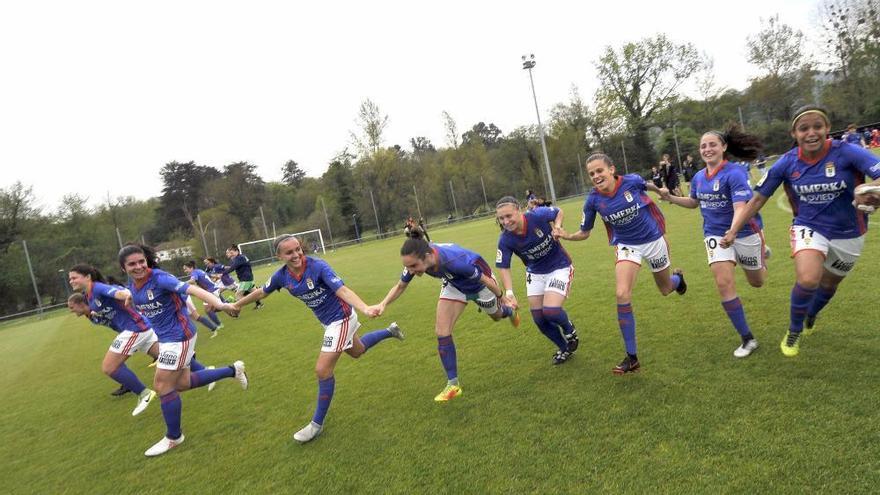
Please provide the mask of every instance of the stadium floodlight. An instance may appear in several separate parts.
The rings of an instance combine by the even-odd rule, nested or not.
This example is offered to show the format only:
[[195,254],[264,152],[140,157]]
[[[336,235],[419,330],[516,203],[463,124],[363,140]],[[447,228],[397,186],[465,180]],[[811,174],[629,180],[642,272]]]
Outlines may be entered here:
[[237,245],[241,253],[248,257],[251,263],[259,263],[275,260],[275,255],[273,247],[275,240],[279,237],[286,235],[294,235],[300,240],[303,250],[306,255],[321,253],[326,255],[326,250],[321,228],[290,234],[282,234],[278,236],[246,242]]
[[536,63],[534,54],[530,54],[528,58],[524,55],[522,57],[522,65],[524,70],[528,70],[537,118],[540,138],[543,154],[549,188],[552,202],[555,204],[557,202],[554,184],[550,167],[548,154],[545,141],[545,137],[536,96],[532,73],[532,69],[535,67]]

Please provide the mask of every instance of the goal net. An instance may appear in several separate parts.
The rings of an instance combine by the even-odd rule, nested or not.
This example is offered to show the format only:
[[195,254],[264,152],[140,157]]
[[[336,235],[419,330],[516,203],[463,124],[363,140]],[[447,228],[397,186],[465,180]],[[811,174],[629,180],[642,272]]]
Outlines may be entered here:
[[[274,242],[279,236],[263,239],[251,241],[238,244],[239,251],[249,259],[251,263],[258,263],[275,260],[275,253],[273,248]],[[298,238],[306,255],[321,254],[325,254],[326,250],[322,233],[320,229],[305,231],[292,234]]]

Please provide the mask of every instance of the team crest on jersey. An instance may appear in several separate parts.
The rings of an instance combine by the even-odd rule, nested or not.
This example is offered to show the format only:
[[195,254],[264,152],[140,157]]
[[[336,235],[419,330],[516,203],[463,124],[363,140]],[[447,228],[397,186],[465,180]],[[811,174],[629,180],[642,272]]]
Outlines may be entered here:
[[99,299],[95,299],[95,301],[94,301],[96,305],[96,306],[101,307],[102,305],[101,301]]
[[315,286],[313,281],[311,278],[307,278],[306,280],[306,284],[309,290],[311,290],[315,288]]
[[627,202],[631,202],[633,201],[633,197],[630,191],[625,191],[624,194],[624,196]]
[[542,238],[544,235],[543,231],[539,228],[536,227],[535,229],[535,233],[537,237]]
[[715,179],[712,186],[712,190],[715,191],[719,191],[720,187],[720,183],[719,179]]
[[152,291],[153,290],[148,289],[146,293],[149,300],[153,300],[154,299],[154,295]]
[[[801,173],[797,170],[796,170],[791,173],[791,178],[794,179],[798,179],[801,175]],[[765,178],[767,174],[767,172],[766,171],[765,174]]]
[[835,170],[835,166],[833,162],[827,162],[825,166],[825,173],[826,177],[834,177],[836,172]]
[[496,252],[496,263],[501,263],[503,258],[502,251],[499,249],[497,249]]

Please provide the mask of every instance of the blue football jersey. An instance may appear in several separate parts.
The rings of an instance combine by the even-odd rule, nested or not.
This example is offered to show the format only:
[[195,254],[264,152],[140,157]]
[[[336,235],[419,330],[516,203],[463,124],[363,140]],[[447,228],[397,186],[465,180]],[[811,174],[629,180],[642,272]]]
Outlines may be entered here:
[[811,163],[804,160],[798,147],[790,150],[771,167],[759,181],[755,190],[766,197],[770,197],[779,186],[783,185],[794,214],[793,223],[813,229],[829,239],[843,239],[859,237],[867,231],[867,214],[858,210],[852,205],[855,187],[863,183],[866,174],[874,179],[880,177],[880,160],[868,150],[836,140],[830,140],[825,144],[826,153],[819,159]]
[[[723,236],[730,227],[734,213],[733,203],[740,202],[748,202],[753,195],[746,172],[741,168],[730,162],[725,161],[711,175],[706,167],[696,173],[691,182],[690,197],[699,201],[703,222],[704,236]],[[745,237],[759,232],[763,227],[760,213],[752,219],[737,233],[737,237]]]
[[190,280],[195,282],[198,286],[207,291],[212,293],[216,291],[217,288],[206,272],[200,269],[194,269],[191,273]]
[[306,256],[304,260],[305,266],[303,273],[299,276],[290,271],[286,264],[278,269],[263,287],[263,291],[268,294],[281,289],[287,289],[290,294],[304,302],[313,312],[320,322],[325,325],[345,318],[351,315],[352,308],[336,295],[336,291],[345,284],[341,279],[324,260]]
[[220,282],[225,286],[229,286],[233,285],[235,281],[229,274],[224,271],[226,267],[218,263],[216,263],[210,267],[206,268],[207,273],[212,274],[220,274]]
[[555,207],[538,207],[523,214],[523,230],[519,232],[503,231],[499,238],[496,259],[496,267],[500,268],[509,269],[511,265],[511,258],[514,253],[524,262],[528,273],[543,274],[550,273],[558,269],[566,268],[571,265],[571,259],[560,243],[552,237],[552,223],[559,213],[559,209]]
[[186,305],[186,290],[190,285],[159,269],[151,269],[147,278],[143,285],[131,280],[128,287],[131,292],[135,308],[152,323],[152,327],[160,342],[180,342],[188,340],[196,334],[196,327],[189,317]]
[[621,244],[638,245],[654,241],[663,236],[665,231],[665,220],[661,211],[646,193],[647,189],[645,180],[636,173],[617,177],[616,186],[612,192],[605,194],[595,188],[589,193],[584,204],[580,231],[592,230],[597,212],[606,226],[610,244]]
[[115,295],[122,287],[106,284],[99,282],[94,282],[85,294],[90,309],[93,313],[90,318],[93,323],[107,326],[118,333],[122,331],[142,332],[150,329],[150,323],[134,309],[124,305],[123,301],[116,299]]
[[[424,272],[429,276],[443,280],[465,294],[477,294],[486,286],[479,280],[483,274],[491,276],[491,269],[482,257],[476,253],[451,243],[431,244],[437,264],[434,269]],[[416,276],[405,268],[399,280],[408,283]]]
[[223,273],[229,274],[230,272],[235,271],[237,277],[240,282],[254,281],[251,265],[248,258],[242,254],[239,254],[232,258],[230,262],[231,264],[223,270]]

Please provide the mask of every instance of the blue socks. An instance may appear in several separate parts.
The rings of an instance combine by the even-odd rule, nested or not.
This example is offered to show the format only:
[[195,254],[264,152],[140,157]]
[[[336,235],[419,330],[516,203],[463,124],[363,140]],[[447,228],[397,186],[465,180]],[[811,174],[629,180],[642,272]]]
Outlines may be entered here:
[[452,381],[457,380],[457,365],[456,350],[452,335],[444,337],[438,337],[438,351],[443,367],[446,372],[448,381]]
[[543,306],[543,314],[545,319],[553,324],[558,325],[562,330],[565,335],[569,335],[575,330],[571,323],[567,314],[562,307],[557,307]]
[[213,322],[204,316],[200,316],[197,321],[201,323],[206,327],[213,332],[214,331],[216,331],[217,327]]
[[195,355],[194,355],[190,362],[190,371],[193,372],[200,371],[206,368],[205,367],[204,365],[203,365],[195,359]]
[[146,387],[132,371],[123,363],[111,374],[109,376],[115,381],[119,383],[136,394],[140,394]]
[[181,426],[182,402],[177,391],[173,391],[161,396],[161,406],[163,417],[165,421],[167,430],[166,437],[170,439],[178,439],[182,435]]
[[790,310],[790,331],[793,333],[800,333],[803,329],[803,324],[808,308],[818,289],[811,289],[803,287],[797,282],[792,289],[790,299],[791,303]]
[[[618,304],[617,307],[618,322],[625,345],[627,354],[634,356],[637,354],[635,323],[634,314],[633,316],[631,304],[627,303],[628,304]],[[679,277],[677,281],[681,281]]]
[[502,312],[502,318],[507,318],[512,316],[513,315],[513,311],[512,307],[503,305],[501,306]]
[[222,323],[219,318],[216,312],[212,311],[208,311],[207,314],[210,319],[215,325],[219,327]]
[[676,273],[671,275],[671,278],[673,285],[674,290],[677,290],[679,288],[681,281],[681,276]]
[[568,344],[558,326],[554,323],[545,318],[545,312],[541,309],[530,310],[533,320],[540,331],[559,348],[560,351],[566,351],[568,347]]
[[367,350],[381,341],[388,338],[392,337],[391,333],[387,328],[385,329],[379,330],[368,333],[359,338]]
[[190,389],[197,388],[206,385],[224,378],[235,377],[235,369],[231,366],[225,366],[217,369],[204,369],[190,373]]
[[820,286],[816,292],[814,297],[807,312],[808,316],[814,317],[825,307],[836,292],[837,288],[830,289],[824,288]]
[[312,420],[317,424],[322,425],[329,408],[335,389],[335,377],[333,375],[327,379],[318,381],[318,396],[317,407]]
[[743,307],[741,301],[737,296],[735,298],[728,301],[722,301],[722,305],[729,318],[742,339],[744,344],[746,343],[754,338],[747,323]]

